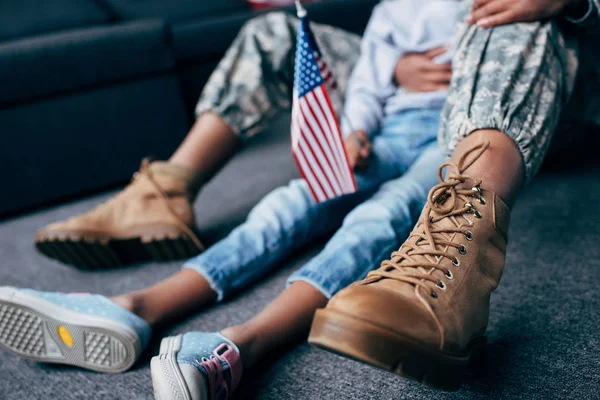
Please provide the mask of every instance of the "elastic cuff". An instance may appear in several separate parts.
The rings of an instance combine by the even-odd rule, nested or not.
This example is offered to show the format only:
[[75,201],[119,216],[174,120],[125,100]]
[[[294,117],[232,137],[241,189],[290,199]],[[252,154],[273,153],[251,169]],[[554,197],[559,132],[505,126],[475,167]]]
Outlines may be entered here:
[[221,118],[226,125],[230,128],[234,135],[244,140],[247,135],[243,135],[239,128],[235,123],[235,121],[230,118],[222,113],[216,110],[212,104],[202,104],[202,102],[199,102],[196,107],[195,112],[196,120],[205,113],[209,112],[214,114]]
[[476,124],[466,117],[461,123],[457,125],[456,133],[446,145],[450,156],[460,141],[468,136],[475,131],[482,130],[496,130],[502,132],[511,138],[516,145],[522,158],[525,174],[525,184],[529,183],[535,175],[539,166],[532,165],[535,161],[531,154],[531,137],[534,135],[528,135],[524,133],[522,124],[515,120],[508,124],[499,124],[491,118],[484,124],[482,123]]
[[325,287],[315,280],[304,276],[291,276],[286,283],[286,288],[288,288],[292,283],[301,281],[309,284],[319,291],[329,300],[334,294],[328,291]]
[[217,281],[204,266],[188,263],[187,263],[182,266],[182,269],[191,269],[193,270],[205,278],[208,282],[211,288],[217,295],[217,302],[221,302],[224,298],[224,290],[218,285]]

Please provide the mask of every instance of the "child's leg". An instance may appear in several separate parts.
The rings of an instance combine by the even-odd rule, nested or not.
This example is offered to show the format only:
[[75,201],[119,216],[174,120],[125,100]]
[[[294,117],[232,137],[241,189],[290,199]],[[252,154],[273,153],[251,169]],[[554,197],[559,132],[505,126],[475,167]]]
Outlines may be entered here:
[[244,366],[249,366],[275,348],[303,337],[308,331],[315,310],[325,305],[329,297],[339,290],[362,277],[388,255],[407,235],[417,218],[426,199],[429,188],[437,181],[436,168],[444,158],[434,142],[414,164],[404,176],[383,185],[373,197],[356,208],[345,218],[342,226],[328,243],[324,250],[306,265],[290,277],[289,286],[281,295],[256,316],[242,325],[225,329],[221,332],[240,348]]
[[244,324],[227,328],[220,332],[239,347],[244,368],[248,368],[271,351],[275,350],[285,345],[306,338],[316,309],[326,306],[328,299],[319,289],[308,283],[299,281],[292,284],[258,314]]
[[[388,118],[384,127],[373,143],[373,155],[368,168],[356,174],[359,193],[316,204],[311,195],[305,182],[299,180],[293,181],[287,186],[275,190],[265,197],[250,213],[247,221],[201,255],[187,262],[183,271],[153,287],[114,298],[117,303],[135,312],[153,324],[162,322],[221,299],[261,277],[292,251],[339,227],[347,213],[370,196],[382,182],[390,180],[404,173],[427,146],[435,147],[434,139],[439,119],[439,110],[419,110]],[[369,269],[371,259],[380,257],[365,250],[355,262]],[[358,278],[349,277],[337,285],[342,287]],[[409,182],[417,171],[413,167],[404,181]],[[362,230],[363,224],[352,224],[352,229]],[[311,273],[304,269],[303,279],[310,279]],[[327,246],[337,246],[345,240],[351,240],[347,237],[341,240]],[[418,200],[416,208],[420,208],[425,200]],[[344,257],[354,258],[353,254],[345,253]],[[321,261],[315,260],[312,265],[318,266]],[[407,194],[399,193],[400,199]],[[328,254],[337,252],[333,249]]]
[[408,236],[426,201],[429,189],[437,182],[437,166],[445,159],[438,147],[437,142],[432,142],[402,177],[385,183],[372,198],[363,203],[346,216],[342,226],[326,245],[322,252],[290,277],[289,282],[306,281],[319,288],[329,298],[339,290],[355,282],[373,269]]
[[[294,180],[288,186],[276,189],[264,198],[250,213],[246,222],[239,226],[224,239],[210,247],[207,251],[187,262],[182,270],[173,276],[149,288],[115,297],[113,301],[133,312],[152,324],[158,324],[177,317],[221,299],[241,289],[264,275],[280,261],[294,250],[337,228],[347,213],[372,193],[373,189],[368,188],[355,194],[341,197],[324,203],[318,204],[314,201],[305,182],[301,180]],[[377,182],[373,180],[371,186],[376,187]],[[363,179],[363,188],[368,186]]]

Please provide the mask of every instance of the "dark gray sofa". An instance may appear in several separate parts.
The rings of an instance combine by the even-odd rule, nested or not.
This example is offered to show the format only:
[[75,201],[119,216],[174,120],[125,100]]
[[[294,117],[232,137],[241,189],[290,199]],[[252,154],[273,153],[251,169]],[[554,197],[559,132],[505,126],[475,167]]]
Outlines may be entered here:
[[[255,14],[242,0],[44,0],[5,0],[0,2],[0,130],[2,140],[0,151],[0,166],[8,172],[0,198],[0,218],[122,184],[130,177],[142,157],[150,155],[163,159],[171,153],[191,126],[194,106],[204,82],[243,24]],[[312,20],[336,25],[357,32],[363,30],[375,0],[331,0],[309,6]]]
[[[467,380],[460,391],[451,393],[436,391],[380,370],[315,349],[302,342],[274,355],[246,375],[236,398],[243,399],[541,399],[599,399],[600,387],[600,342],[598,332],[600,324],[600,245],[600,165],[597,158],[598,134],[584,142],[561,146],[542,172],[523,193],[512,214],[507,264],[501,285],[492,297],[486,366],[480,378]],[[194,47],[194,36],[212,29],[198,21],[188,21],[171,28],[168,22],[143,20],[85,29],[94,38],[102,37],[107,28],[127,41],[141,41],[136,51],[153,48],[144,56],[122,53],[118,56],[131,61],[128,71],[134,76],[144,67],[153,70],[142,78],[130,78],[83,89],[68,89],[55,95],[31,97],[15,106],[0,105],[0,132],[5,143],[14,143],[14,147],[0,147],[0,162],[10,177],[0,193],[0,204],[13,215],[0,221],[0,284],[56,291],[86,291],[111,295],[145,287],[179,270],[181,263],[149,263],[93,273],[79,271],[38,255],[32,244],[36,228],[87,210],[110,196],[110,192],[49,207],[38,206],[123,183],[137,167],[140,158],[148,154],[167,155],[178,142],[193,119],[191,111],[202,82],[198,77],[207,72],[244,18],[233,15],[216,18],[211,24],[230,24],[232,31],[208,54]],[[161,336],[193,330],[215,330],[247,320],[275,297],[284,287],[286,277],[319,249],[322,243],[303,249],[276,268],[268,278],[222,304],[155,332],[148,351],[130,372],[108,376],[67,367],[36,364],[0,351],[0,400],[29,399],[152,399],[149,358],[157,352]],[[209,244],[219,239],[245,218],[249,209],[268,191],[298,175],[289,152],[289,120],[285,115],[264,134],[255,139],[204,189],[195,204],[202,238]],[[176,57],[171,36],[155,33],[179,30],[181,58]],[[82,32],[68,39],[74,28],[64,28],[64,46],[76,46]],[[4,76],[4,48],[15,44],[8,41],[0,45],[0,81]],[[31,92],[44,90],[44,75],[40,72],[36,87],[22,89]],[[25,154],[18,145],[38,143],[34,155]],[[106,77],[99,72],[87,75],[73,69],[78,79]],[[91,68],[98,64],[76,56],[73,60]],[[20,39],[33,46],[44,37]],[[152,57],[152,66],[140,62],[140,57]],[[26,50],[10,47],[17,52],[26,60]],[[22,61],[18,68],[25,68],[36,63]],[[12,79],[3,81],[2,85],[17,84]],[[4,3],[0,1],[0,22]],[[337,21],[337,15],[325,15]]]

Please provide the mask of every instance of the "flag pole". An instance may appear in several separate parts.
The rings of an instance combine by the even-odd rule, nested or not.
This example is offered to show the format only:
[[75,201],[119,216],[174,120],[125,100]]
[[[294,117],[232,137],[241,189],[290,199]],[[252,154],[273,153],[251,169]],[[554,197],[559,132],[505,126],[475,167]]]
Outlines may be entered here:
[[295,0],[296,9],[298,18],[303,18],[306,16],[307,12],[306,10],[301,3],[300,0]]

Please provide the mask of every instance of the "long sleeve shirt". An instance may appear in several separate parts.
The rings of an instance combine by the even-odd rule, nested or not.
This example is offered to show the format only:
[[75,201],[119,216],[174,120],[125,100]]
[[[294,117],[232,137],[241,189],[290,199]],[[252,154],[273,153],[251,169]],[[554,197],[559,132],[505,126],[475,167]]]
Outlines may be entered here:
[[[370,134],[377,133],[385,116],[407,109],[442,107],[448,94],[446,90],[430,92],[409,92],[394,82],[394,70],[399,59],[408,52],[424,52],[440,46],[449,45],[455,29],[460,2],[455,0],[394,0],[380,3],[375,7],[364,34],[361,44],[361,54],[350,79],[345,99],[344,111],[342,117],[342,130],[345,136],[356,130],[363,130]],[[444,62],[450,61],[453,50],[449,49],[447,53],[438,57],[435,61]]]

